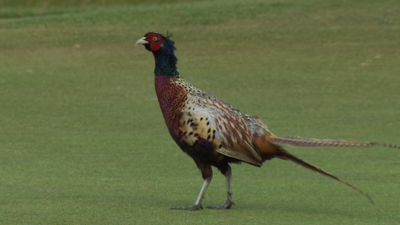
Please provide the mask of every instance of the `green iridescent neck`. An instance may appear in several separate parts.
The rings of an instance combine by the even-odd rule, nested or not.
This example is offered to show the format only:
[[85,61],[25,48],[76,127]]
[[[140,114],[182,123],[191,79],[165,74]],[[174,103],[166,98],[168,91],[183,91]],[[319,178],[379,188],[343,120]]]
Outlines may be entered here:
[[170,53],[163,50],[159,50],[161,51],[153,52],[155,60],[155,70],[154,72],[156,76],[159,75],[165,75],[170,78],[175,77],[180,77],[178,69],[176,66],[177,62],[177,59],[172,50]]

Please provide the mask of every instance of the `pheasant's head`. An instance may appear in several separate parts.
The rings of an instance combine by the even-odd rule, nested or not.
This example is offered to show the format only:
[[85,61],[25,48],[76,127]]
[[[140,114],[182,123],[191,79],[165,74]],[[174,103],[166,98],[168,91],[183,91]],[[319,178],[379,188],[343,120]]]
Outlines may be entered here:
[[166,37],[163,35],[159,33],[154,32],[150,32],[146,34],[136,42],[136,45],[141,44],[143,44],[148,51],[157,52],[160,50],[165,50],[168,52],[176,50],[174,46],[174,42],[169,39],[170,35]]
[[168,77],[180,77],[178,70],[176,66],[177,62],[177,59],[173,52],[177,49],[174,46],[174,42],[169,39],[170,35],[165,36],[159,33],[154,32],[150,32],[146,34],[136,42],[136,45],[143,44],[147,50],[152,52],[154,56],[156,66],[155,71],[155,75],[165,75]]

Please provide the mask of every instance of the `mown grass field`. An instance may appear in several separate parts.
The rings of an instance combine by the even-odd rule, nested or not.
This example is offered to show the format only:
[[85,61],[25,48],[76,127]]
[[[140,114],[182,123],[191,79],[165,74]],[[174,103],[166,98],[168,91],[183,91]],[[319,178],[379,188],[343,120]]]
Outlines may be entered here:
[[[356,140],[400,144],[400,2],[393,0],[374,1],[370,0],[334,1],[308,0],[197,1],[116,1],[40,1],[1,1],[0,6],[0,224],[336,224],[400,224],[400,151],[395,149],[377,148],[359,149],[287,148],[290,152],[335,174],[369,193],[377,203],[373,206],[362,196],[344,185],[281,160],[272,160],[259,169],[248,165],[233,165],[233,191],[236,204],[231,210],[222,211],[204,210],[193,212],[169,210],[171,206],[193,204],[202,183],[201,175],[192,160],[180,151],[168,134],[154,92],[153,75],[154,63],[152,55],[141,46],[134,46],[135,41],[149,31],[173,32],[176,45],[180,71],[183,77],[196,86],[229,102],[241,110],[260,117],[268,124],[271,131],[280,136],[295,135],[307,137]],[[225,179],[216,171],[203,205],[223,203],[225,196]]]

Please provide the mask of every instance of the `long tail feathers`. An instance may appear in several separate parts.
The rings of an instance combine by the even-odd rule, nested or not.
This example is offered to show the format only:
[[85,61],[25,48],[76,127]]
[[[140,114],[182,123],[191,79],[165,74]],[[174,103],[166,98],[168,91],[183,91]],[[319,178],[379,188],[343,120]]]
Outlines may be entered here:
[[[273,144],[280,146],[281,145],[289,145],[301,147],[376,147],[374,146],[400,149],[398,146],[390,144],[385,144],[365,142],[350,141],[340,140],[318,139],[310,138],[306,139],[299,137],[292,136],[288,137],[277,138],[270,140]],[[330,177],[348,186],[362,194],[373,204],[374,204],[373,200],[369,195],[353,185],[318,167],[308,163],[298,158],[283,150],[282,155],[277,156],[282,159],[290,160],[304,167],[319,173],[326,176]]]
[[287,160],[290,160],[306,168],[319,173],[323,175],[327,176],[336,180],[348,186],[357,191],[366,197],[367,197],[370,202],[374,205],[374,201],[373,200],[368,194],[364,192],[360,189],[347,182],[336,176],[320,168],[302,160],[293,155],[292,155],[284,150],[283,149],[283,154],[278,156],[279,158]]
[[398,146],[390,144],[382,144],[378,143],[362,142],[352,141],[338,140],[320,139],[316,139],[312,138],[306,139],[299,137],[293,136],[289,136],[291,137],[286,137],[278,138],[271,140],[272,143],[278,145],[289,145],[301,147],[374,147],[376,146],[380,147],[384,147],[400,149]]

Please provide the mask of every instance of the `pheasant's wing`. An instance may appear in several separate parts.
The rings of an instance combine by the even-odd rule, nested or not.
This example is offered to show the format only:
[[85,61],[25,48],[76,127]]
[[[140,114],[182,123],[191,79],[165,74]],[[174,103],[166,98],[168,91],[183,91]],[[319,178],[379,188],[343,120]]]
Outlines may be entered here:
[[189,95],[185,102],[185,106],[182,110],[182,116],[180,122],[180,130],[183,134],[182,141],[186,142],[191,147],[200,141],[203,142],[212,143],[215,150],[221,154],[257,166],[261,166],[262,159],[259,153],[252,146],[252,133],[248,126],[246,118],[248,115],[241,112],[229,104],[215,97],[204,92],[198,92],[194,95]]

